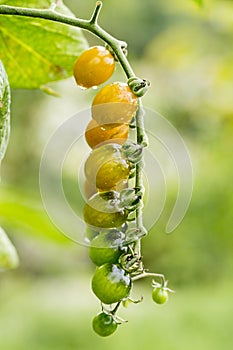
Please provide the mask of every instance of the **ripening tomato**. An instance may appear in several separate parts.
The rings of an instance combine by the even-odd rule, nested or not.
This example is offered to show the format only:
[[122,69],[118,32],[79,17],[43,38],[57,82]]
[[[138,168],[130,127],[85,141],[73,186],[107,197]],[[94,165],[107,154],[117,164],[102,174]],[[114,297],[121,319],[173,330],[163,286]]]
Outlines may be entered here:
[[93,118],[89,123],[86,129],[85,133],[85,137],[88,144],[91,148],[94,148],[101,145],[105,143],[109,143],[124,144],[128,137],[129,128],[129,124],[107,124],[99,125]]
[[98,231],[98,228],[116,228],[122,226],[126,222],[128,213],[125,209],[120,206],[119,192],[114,191],[98,193],[91,197],[87,202],[84,207],[83,212],[84,221]]
[[103,83],[109,79],[113,73],[115,69],[115,61],[113,56],[105,47],[99,46],[94,46],[84,51],[78,58],[74,66],[73,74],[77,84],[84,88],[89,88],[97,86]]
[[117,144],[107,144],[94,149],[86,161],[85,166],[85,174],[88,181],[96,186],[99,190],[104,191],[108,191],[116,188],[117,185],[123,180],[127,180],[130,172],[130,167],[128,162],[121,149],[121,146]]
[[124,124],[129,124],[136,113],[138,106],[138,102],[137,98],[131,90],[127,84],[120,82],[116,82],[111,84],[104,86],[96,95],[93,101],[92,106],[92,116],[95,121],[100,125],[105,124],[117,123]]

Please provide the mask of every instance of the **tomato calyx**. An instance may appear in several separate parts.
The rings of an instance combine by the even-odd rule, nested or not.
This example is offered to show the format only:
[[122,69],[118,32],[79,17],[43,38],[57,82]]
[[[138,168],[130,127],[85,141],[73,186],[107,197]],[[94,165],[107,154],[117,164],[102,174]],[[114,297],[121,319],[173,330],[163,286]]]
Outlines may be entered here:
[[132,277],[135,273],[137,274],[141,273],[143,270],[142,257],[139,257],[137,253],[128,253],[120,256],[119,261],[120,264],[125,271],[129,272]]
[[139,78],[137,77],[130,77],[132,78],[128,79],[128,85],[133,92],[137,97],[141,97],[145,95],[148,90],[149,86],[150,88],[150,83],[148,80]]
[[122,299],[124,300],[118,302],[113,308],[107,309],[106,310],[106,306],[101,303],[101,307],[102,311],[103,312],[109,315],[113,318],[117,325],[119,325],[123,323],[127,323],[129,321],[122,319],[119,315],[118,317],[117,312],[120,306],[126,299]]
[[120,196],[118,192],[113,190],[112,191],[108,191],[100,192],[99,195],[103,200],[110,201],[114,201],[114,202],[119,200]]
[[143,237],[147,235],[147,230],[143,227],[139,227],[141,228],[131,228],[126,231],[125,235],[124,244],[127,245],[128,245],[137,241]]
[[122,149],[125,155],[125,156],[128,160],[130,162],[134,164],[136,164],[142,160],[143,150],[144,147],[143,146],[130,141],[129,141],[122,145]]
[[155,288],[164,288],[162,289],[166,290],[171,293],[175,293],[175,291],[167,287],[168,283],[168,280],[162,279],[162,281],[163,282],[159,283],[154,280],[152,280],[152,287]]
[[129,211],[133,211],[138,208],[141,204],[142,195],[142,191],[141,191],[137,188],[127,188],[120,191],[120,206],[123,207]]
[[139,297],[141,298],[135,300],[131,298],[128,298],[122,301],[122,303],[123,307],[127,308],[129,305],[133,303],[133,304],[137,304],[143,301],[143,296]]

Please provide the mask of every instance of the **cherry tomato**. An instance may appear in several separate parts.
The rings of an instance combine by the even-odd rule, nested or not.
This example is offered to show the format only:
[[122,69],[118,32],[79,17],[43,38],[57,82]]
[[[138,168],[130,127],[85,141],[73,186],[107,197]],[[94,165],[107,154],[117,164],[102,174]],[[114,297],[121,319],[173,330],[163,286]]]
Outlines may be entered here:
[[108,304],[112,304],[117,302],[129,296],[131,288],[131,279],[129,274],[116,264],[107,263],[96,268],[92,281],[92,289],[94,293],[103,303]]
[[100,125],[104,124],[117,123],[129,124],[136,113],[138,104],[137,102],[137,98],[131,90],[127,84],[120,82],[117,82],[104,86],[96,95],[93,101],[92,106],[92,116],[95,121]]
[[89,256],[94,264],[100,266],[106,263],[117,263],[119,256],[126,250],[123,248],[124,236],[125,236],[121,231],[115,230],[106,231],[101,233],[93,239],[90,245],[89,252]]
[[128,137],[129,127],[127,124],[109,124],[99,125],[93,118],[89,123],[86,129],[85,136],[86,140],[88,144],[91,148],[94,148],[105,143],[110,143],[124,144]]
[[99,335],[103,337],[109,336],[115,332],[117,328],[117,324],[112,315],[108,314],[104,312],[102,312],[93,318],[92,325],[94,331]]
[[119,207],[120,203],[119,197],[119,193],[115,191],[110,191],[108,192],[98,193],[91,197],[87,202],[84,207],[83,212],[84,220],[86,223],[94,228],[112,228],[119,227],[125,223],[128,215],[127,211],[123,208]]
[[162,287],[158,287],[154,289],[153,288],[152,297],[153,301],[157,303],[158,304],[163,304],[167,302],[168,298],[168,293],[166,289]]
[[101,46],[94,46],[83,52],[78,58],[74,66],[73,74],[77,84],[84,88],[88,88],[100,85],[109,79],[113,73],[115,68],[115,62],[114,58],[110,52],[105,48]]
[[94,149],[86,161],[85,166],[85,174],[88,181],[96,186],[99,190],[103,191],[107,191],[116,188],[117,184],[123,180],[129,179],[130,168],[126,158],[121,151],[121,146],[117,144],[107,144]]

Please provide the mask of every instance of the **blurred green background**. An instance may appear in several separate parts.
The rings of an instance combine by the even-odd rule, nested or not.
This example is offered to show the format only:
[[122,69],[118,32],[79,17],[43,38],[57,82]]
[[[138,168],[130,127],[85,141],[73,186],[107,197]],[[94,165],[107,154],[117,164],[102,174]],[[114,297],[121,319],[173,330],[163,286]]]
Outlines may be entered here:
[[[95,267],[89,261],[87,249],[66,239],[50,222],[41,202],[38,179],[40,158],[49,136],[66,119],[90,105],[95,92],[78,90],[72,78],[51,86],[62,95],[60,99],[48,96],[39,91],[12,91],[12,134],[6,157],[1,167],[0,222],[16,246],[21,260],[20,269],[0,275],[0,348],[6,350],[24,350],[119,349],[146,349],[157,348],[161,350],[232,349],[233,345],[232,329],[233,319],[233,261],[232,257],[233,245],[232,223],[233,219],[233,165],[232,161],[233,133],[233,53],[232,49],[233,23],[232,19],[233,3],[228,0],[204,1],[204,8],[199,8],[193,1],[146,0],[142,2],[133,0],[109,0],[105,2],[99,22],[115,36],[128,42],[130,59],[137,75],[149,79],[153,85],[144,99],[145,106],[160,112],[177,128],[187,144],[191,155],[194,173],[194,190],[191,204],[183,221],[171,235],[165,235],[165,228],[174,200],[175,192],[171,182],[164,211],[158,221],[143,242],[143,253],[145,265],[152,271],[163,272],[170,281],[170,287],[176,290],[176,294],[171,296],[169,303],[162,307],[155,306],[151,299],[150,281],[138,282],[134,291],[135,298],[144,294],[144,303],[120,310],[120,315],[129,320],[129,324],[120,326],[116,334],[106,340],[100,338],[91,331],[91,319],[99,310],[99,303],[90,290],[90,280]],[[84,1],[70,0],[64,1],[79,17],[88,18],[95,4],[94,0]],[[113,80],[125,79],[118,67]],[[72,187],[76,180],[67,174],[66,183]],[[90,44],[100,43],[97,39],[86,34]]]

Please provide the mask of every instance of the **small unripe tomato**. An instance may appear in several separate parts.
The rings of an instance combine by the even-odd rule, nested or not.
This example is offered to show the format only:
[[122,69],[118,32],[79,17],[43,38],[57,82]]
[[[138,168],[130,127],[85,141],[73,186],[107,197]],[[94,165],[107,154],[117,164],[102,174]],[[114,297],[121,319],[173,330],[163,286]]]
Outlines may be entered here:
[[152,294],[152,298],[155,303],[159,304],[163,304],[167,302],[168,298],[168,292],[165,288],[161,287],[156,287],[158,288],[153,289]]
[[107,263],[97,268],[92,279],[92,289],[94,293],[103,303],[108,304],[112,304],[117,302],[129,296],[132,284],[131,280],[130,275],[119,266],[115,264]]
[[136,97],[127,84],[120,82],[114,82],[116,83],[109,84],[103,87],[96,95],[93,101],[92,106],[92,116],[95,121],[99,124],[105,124],[118,123],[129,124],[136,113],[138,105],[138,101]]
[[128,213],[125,209],[120,207],[119,193],[114,191],[98,193],[91,197],[87,202],[84,207],[83,212],[84,221],[98,231],[98,228],[115,228],[119,227],[125,223],[127,218]]
[[77,84],[84,88],[89,88],[97,86],[103,83],[109,79],[113,73],[115,68],[115,62],[114,58],[110,52],[104,47],[100,46],[95,46],[88,49],[81,54],[78,58],[74,66],[73,74]]
[[103,337],[109,336],[115,332],[117,328],[117,324],[112,315],[108,314],[104,312],[102,312],[93,318],[92,325],[94,331],[99,335]]
[[85,137],[88,144],[91,148],[94,148],[103,144],[104,143],[106,143],[113,142],[111,143],[124,144],[128,137],[129,127],[127,124],[109,124],[99,125],[93,118],[89,123],[86,129],[85,133]]
[[85,174],[88,181],[96,186],[99,190],[104,191],[108,191],[116,188],[117,185],[123,180],[127,180],[130,172],[130,167],[123,153],[120,144],[109,144],[103,145],[93,150],[86,161],[85,166]]

